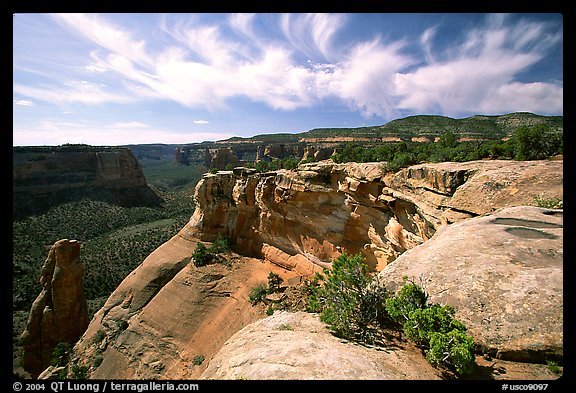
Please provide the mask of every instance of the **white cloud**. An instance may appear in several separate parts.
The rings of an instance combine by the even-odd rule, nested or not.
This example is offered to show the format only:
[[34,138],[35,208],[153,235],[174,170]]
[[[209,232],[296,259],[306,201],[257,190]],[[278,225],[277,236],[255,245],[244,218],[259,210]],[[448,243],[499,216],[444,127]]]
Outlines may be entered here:
[[148,125],[140,122],[134,121],[130,121],[132,122],[119,122],[108,125],[107,128],[146,128],[151,127]]
[[193,122],[196,124],[202,125],[205,124],[209,124],[209,121],[203,120],[194,120]]
[[14,99],[14,103],[15,105],[24,106],[33,106],[34,104],[33,102],[29,100],[19,99]]
[[[431,61],[412,72],[406,73],[399,71],[394,78],[394,85],[399,98],[398,107],[420,113],[426,113],[439,111],[450,116],[465,112],[502,113],[508,111],[530,111],[548,113],[560,113],[563,108],[561,84],[551,82],[525,83],[516,80],[517,76],[544,57],[546,48],[562,38],[557,34],[547,35],[543,34],[544,25],[540,23],[519,22],[515,25],[505,26],[506,16],[498,15],[489,19],[488,28],[471,30],[462,45],[449,50],[447,58],[441,62]],[[425,51],[430,54],[430,31],[426,30],[421,39]]]
[[345,15],[341,14],[283,14],[280,23],[282,31],[293,47],[300,51],[307,56],[311,58],[315,58],[320,54],[326,59],[332,59],[332,41],[334,36],[345,22]]
[[[483,111],[488,107],[500,113],[507,107],[511,110],[562,111],[562,83],[540,82],[521,83],[517,79],[518,75],[542,59],[548,47],[562,39],[561,33],[549,33],[545,24],[520,20],[510,25],[507,15],[496,15],[489,17],[484,27],[469,31],[462,42],[440,53],[435,51],[434,42],[440,29],[438,25],[426,29],[417,42],[424,54],[424,64],[406,53],[409,42],[405,40],[389,42],[377,38],[341,47],[335,46],[335,38],[348,19],[345,14],[282,14],[277,22],[279,35],[263,35],[255,21],[258,14],[234,14],[227,18],[228,25],[199,25],[195,16],[187,20],[164,18],[159,30],[173,40],[158,47],[132,32],[107,21],[106,16],[66,14],[55,17],[59,22],[99,46],[89,53],[93,61],[83,69],[93,74],[112,70],[121,80],[116,91],[89,81],[72,81],[58,87],[33,87],[15,84],[14,91],[25,96],[50,102],[96,104],[107,102],[125,103],[135,99],[155,99],[170,100],[187,107],[201,107],[210,110],[227,110],[230,100],[236,97],[244,97],[281,111],[314,106],[327,97],[336,97],[347,103],[352,110],[361,112],[365,116],[392,116],[402,110],[420,113],[441,111],[446,114]],[[307,66],[296,61],[303,54],[311,59]]]
[[330,92],[341,98],[348,100],[353,108],[359,110],[367,117],[374,115],[390,115],[394,108],[395,93],[394,78],[397,71],[407,66],[412,62],[411,58],[401,53],[403,44],[399,42],[386,46],[381,44],[378,39],[371,42],[360,44],[354,48],[347,61],[343,62],[335,69],[329,82]]

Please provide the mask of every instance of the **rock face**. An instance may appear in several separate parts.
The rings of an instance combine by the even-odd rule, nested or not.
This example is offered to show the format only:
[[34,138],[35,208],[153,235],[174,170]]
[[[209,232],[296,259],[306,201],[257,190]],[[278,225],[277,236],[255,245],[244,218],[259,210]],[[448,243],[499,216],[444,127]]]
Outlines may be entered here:
[[89,146],[60,146],[56,147],[13,147],[13,214],[16,219],[27,215],[40,213],[57,204],[85,197],[110,201],[117,204],[129,206],[139,206],[159,204],[161,200],[148,186],[140,165],[129,149],[125,148]]
[[87,303],[84,295],[83,278],[83,266],[80,260],[80,243],[75,240],[62,239],[56,242],[51,248],[47,258],[42,268],[40,282],[42,286],[42,291],[34,302],[31,308],[26,328],[21,338],[24,349],[23,367],[35,378],[50,364],[52,351],[59,342],[75,343],[84,332],[88,325]]
[[408,251],[386,267],[379,275],[384,285],[394,291],[404,284],[403,276],[407,276],[426,288],[430,302],[453,305],[457,311],[455,316],[464,322],[482,352],[501,359],[529,362],[544,362],[548,360],[562,360],[563,352],[563,216],[562,211],[523,206],[502,209],[493,214],[468,220],[442,228],[427,242]]
[[[511,343],[509,354],[527,352],[511,338],[529,337],[530,328],[539,329],[546,347],[529,349],[548,355],[559,354],[557,329],[552,327],[548,338],[546,327],[521,323],[523,312],[533,321],[542,310],[525,299],[539,299],[544,308],[557,300],[557,290],[546,291],[536,288],[551,276],[557,289],[558,268],[539,266],[539,255],[562,255],[557,213],[545,215],[552,223],[543,229],[528,221],[543,222],[543,217],[513,216],[476,217],[504,207],[534,204],[534,195],[562,197],[563,178],[562,161],[517,162],[513,161],[480,161],[464,163],[421,164],[391,174],[379,163],[355,164],[336,164],[327,162],[299,165],[298,170],[261,173],[241,168],[204,175],[195,190],[196,209],[187,225],[176,235],[153,252],[119,286],[95,315],[85,333],[75,346],[75,363],[88,367],[91,378],[174,378],[199,378],[207,367],[203,378],[272,378],[297,378],[289,368],[300,370],[300,378],[322,378],[314,369],[331,366],[320,358],[306,359],[316,350],[328,359],[332,353],[352,368],[347,374],[342,367],[328,371],[326,378],[416,379],[434,377],[422,355],[414,359],[399,351],[389,354],[359,353],[356,346],[340,347],[314,331],[319,324],[306,316],[252,326],[240,335],[240,341],[255,336],[260,328],[280,341],[277,345],[263,337],[255,341],[244,369],[237,359],[216,355],[224,343],[242,328],[266,316],[264,309],[251,306],[248,297],[251,288],[266,282],[269,271],[278,274],[287,282],[299,282],[302,277],[330,266],[332,260],[344,252],[361,252],[376,270],[390,273],[389,284],[394,285],[411,267],[393,270],[395,266],[453,227],[477,220],[498,220],[489,224],[502,232],[500,238],[510,246],[499,254],[500,243],[477,248],[467,240],[462,248],[475,255],[485,252],[492,264],[486,269],[489,281],[472,279],[481,273],[466,269],[434,281],[453,292],[453,297],[444,299],[436,290],[431,300],[453,302],[459,315],[488,352],[506,353],[506,339]],[[217,264],[195,267],[191,258],[198,241],[214,241],[219,235],[228,238],[238,255],[230,268]],[[496,301],[493,306],[481,297],[482,288],[497,287],[490,278],[502,281],[500,296],[518,296],[509,309],[509,318],[499,319]],[[286,361],[266,352],[273,362],[267,370],[260,366],[267,360],[257,355],[270,346],[286,356]],[[457,259],[443,250],[447,265],[442,271],[456,270],[466,259]],[[519,271],[495,269],[500,262],[517,266]],[[284,351],[284,342],[294,341],[303,334],[300,344]],[[492,318],[490,331],[483,332],[483,318]],[[455,291],[461,282],[467,282],[468,294]],[[508,273],[522,282],[522,288],[514,286]],[[377,365],[382,357],[388,356],[386,369]],[[281,323],[290,324],[294,330],[278,330]],[[435,272],[434,266],[422,265],[421,271]],[[550,316],[550,326],[558,326],[559,318]],[[361,364],[367,370],[363,373],[351,364]],[[230,349],[239,353],[238,344],[229,344]],[[480,306],[490,313],[475,314]],[[205,360],[200,366],[196,362],[202,355]],[[531,246],[522,243],[528,235]],[[539,246],[543,240],[556,243]],[[342,352],[352,351],[348,359]],[[551,301],[540,299],[549,294]]]
[[397,173],[387,173],[381,163],[341,164],[326,162],[300,165],[297,171],[280,171],[258,174],[239,171],[222,171],[215,174],[206,174],[196,187],[195,195],[196,209],[189,224],[195,236],[203,240],[212,241],[219,235],[228,237],[240,253],[262,258],[272,254],[284,266],[291,265],[303,274],[309,274],[325,266],[343,252],[363,254],[370,265],[379,271],[405,251],[428,240],[440,226],[486,213],[500,207],[533,204],[535,195],[562,196],[562,161],[517,162],[507,161],[478,161],[463,163],[422,164],[404,169]]
[[315,313],[277,311],[271,316],[250,324],[232,336],[222,347],[201,376],[201,379],[249,379],[264,380],[268,379],[289,380],[349,380],[362,379],[383,380],[440,379],[437,373],[418,352],[369,348],[342,340],[332,335]]
[[[248,295],[251,288],[267,280],[267,276],[271,271],[286,278],[289,272],[274,265],[250,258],[236,258],[230,267],[215,263],[197,268],[190,260],[198,240],[192,237],[188,228],[183,228],[179,233],[152,253],[123,281],[93,318],[87,330],[75,347],[76,363],[88,367],[91,378],[148,379],[166,378],[173,379],[187,379],[199,377],[209,361],[228,338],[242,327],[264,316],[263,310],[250,304]],[[205,356],[206,361],[200,365],[194,365],[195,356]],[[101,365],[94,366],[96,357],[102,358]]]

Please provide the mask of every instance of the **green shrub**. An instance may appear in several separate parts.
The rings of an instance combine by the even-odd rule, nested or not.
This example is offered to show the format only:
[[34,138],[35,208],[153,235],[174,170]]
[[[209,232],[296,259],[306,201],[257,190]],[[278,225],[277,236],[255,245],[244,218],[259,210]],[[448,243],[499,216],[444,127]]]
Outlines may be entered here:
[[430,333],[430,348],[427,352],[426,357],[429,362],[434,366],[445,365],[454,370],[458,374],[462,375],[472,373],[475,364],[474,347],[474,340],[463,331],[459,329],[455,329],[447,333],[437,332]]
[[403,321],[403,330],[406,336],[421,347],[426,349],[426,358],[435,367],[442,365],[454,371],[458,374],[466,374],[472,371],[475,365],[474,346],[474,341],[472,337],[467,335],[465,325],[454,318],[456,309],[449,305],[442,306],[438,304],[427,304],[428,295],[421,287],[412,282],[403,286],[397,295],[387,300],[386,309],[395,320],[400,323]]
[[71,348],[71,344],[66,342],[59,342],[55,347],[52,352],[51,361],[51,365],[57,367],[65,366],[67,365]]
[[205,356],[203,355],[195,355],[192,361],[192,364],[195,365],[201,365],[205,359]]
[[465,326],[460,322],[454,319],[455,309],[449,305],[443,306],[436,304],[432,304],[422,308],[420,308],[410,311],[408,317],[404,324],[404,332],[408,338],[421,345],[428,345],[433,334],[438,332],[444,334],[453,330],[466,331]]
[[209,252],[216,254],[229,253],[231,250],[228,239],[225,238],[221,235],[219,235],[216,240],[212,243],[208,249]]
[[206,247],[206,245],[202,243],[198,242],[196,248],[192,256],[194,265],[198,267],[204,266],[213,262],[222,261],[225,259],[219,255],[227,252],[228,254],[231,250],[227,239],[219,235],[218,237],[210,246]]
[[555,361],[551,360],[548,360],[546,361],[548,369],[552,372],[558,375],[562,373],[562,371],[561,369]]
[[128,328],[129,324],[127,321],[119,319],[117,319],[116,322],[118,329],[122,331],[126,330]]
[[278,274],[271,272],[270,272],[268,276],[268,292],[271,293],[279,292],[281,283],[284,281]]
[[[424,289],[412,281],[406,284],[393,297],[378,281],[377,276],[372,276],[361,254],[351,255],[343,254],[332,263],[332,270],[324,269],[324,275],[317,274],[304,288],[308,296],[306,307],[308,311],[320,312],[320,319],[339,337],[372,344],[380,340],[384,329],[394,326],[402,326],[406,336],[426,351],[426,358],[434,367],[443,366],[454,371],[458,374],[470,373],[475,367],[474,342],[472,337],[467,335],[465,325],[454,318],[455,310],[451,305],[428,304],[428,295]],[[323,285],[318,284],[322,279]]]
[[538,208],[539,207],[553,209],[562,209],[563,207],[563,203],[562,198],[558,197],[559,196],[551,197],[546,197],[538,195],[534,196],[534,202]]
[[325,279],[323,288],[318,289],[311,300],[315,308],[321,308],[320,319],[329,325],[330,329],[339,337],[370,343],[374,342],[378,337],[378,328],[384,324],[388,318],[385,308],[387,293],[384,287],[380,286],[368,271],[368,267],[360,254],[350,256],[343,254],[332,263],[332,271],[325,270]]
[[249,300],[252,305],[253,305],[263,300],[264,298],[268,293],[268,287],[264,284],[261,283],[251,289],[249,295]]
[[78,365],[73,365],[72,367],[72,371],[73,379],[85,380],[88,376],[88,366]]
[[409,313],[415,310],[424,308],[429,297],[421,287],[414,283],[410,283],[404,285],[396,295],[387,299],[386,304],[386,310],[393,319],[402,325],[408,319]]
[[213,260],[214,256],[207,248],[204,244],[199,242],[196,247],[195,251],[192,255],[194,265],[198,267],[204,266],[208,264]]
[[553,131],[545,125],[538,124],[531,127],[523,126],[516,129],[513,136],[515,151],[515,159],[520,160],[536,160],[543,159],[556,154],[560,154],[563,150],[563,142],[562,135]]

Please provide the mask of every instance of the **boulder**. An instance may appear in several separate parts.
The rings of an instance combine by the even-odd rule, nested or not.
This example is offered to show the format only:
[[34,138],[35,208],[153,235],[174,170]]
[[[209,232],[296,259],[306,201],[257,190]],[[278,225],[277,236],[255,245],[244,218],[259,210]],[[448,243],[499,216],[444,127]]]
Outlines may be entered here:
[[355,380],[364,379],[381,380],[440,379],[438,374],[418,351],[402,351],[392,347],[375,348],[359,345],[335,337],[319,319],[318,313],[276,311],[272,316],[257,321],[245,327],[230,337],[211,361],[200,379],[309,380]]
[[502,209],[488,215],[471,219],[444,227],[425,243],[406,252],[379,273],[379,277],[385,286],[394,292],[403,285],[406,277],[424,287],[429,295],[429,302],[452,305],[456,310],[456,317],[466,325],[480,351],[500,359],[528,362],[562,361],[563,352],[563,211],[523,206]]

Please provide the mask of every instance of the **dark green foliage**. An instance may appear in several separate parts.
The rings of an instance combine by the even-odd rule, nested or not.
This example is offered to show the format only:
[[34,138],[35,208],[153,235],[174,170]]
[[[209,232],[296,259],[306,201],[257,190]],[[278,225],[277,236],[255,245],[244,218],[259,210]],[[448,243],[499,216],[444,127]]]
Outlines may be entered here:
[[562,135],[552,131],[551,129],[543,125],[536,125],[532,127],[523,126],[515,130],[513,138],[515,146],[515,159],[520,160],[536,160],[543,159],[562,152],[563,142]]
[[[487,158],[494,159],[511,159],[524,160],[543,159],[563,152],[563,143],[562,134],[551,130],[546,125],[540,124],[530,128],[526,126],[518,128],[514,133],[514,137],[507,140],[497,139],[496,134],[479,135],[480,140],[459,142],[456,134],[448,129],[440,137],[439,142],[412,142],[408,140],[403,142],[378,144],[372,143],[351,143],[341,148],[331,157],[336,163],[353,162],[387,162],[387,169],[394,172],[402,168],[418,163],[429,162],[462,162]],[[482,139],[490,136],[495,139]]]
[[202,243],[198,243],[194,252],[192,255],[193,262],[195,266],[200,267],[209,264],[213,259],[213,254],[209,252],[206,246]]
[[[435,366],[444,366],[460,374],[466,374],[473,370],[475,363],[473,338],[467,335],[465,325],[454,318],[455,309],[448,305],[428,304],[428,295],[424,289],[412,281],[404,285],[394,297],[369,272],[361,254],[349,256],[344,254],[333,262],[331,271],[324,269],[325,276],[317,275],[307,286],[308,295],[307,310],[320,313],[320,318],[339,337],[367,343],[376,343],[382,339],[384,329],[402,327],[407,337],[426,350],[427,359]],[[318,280],[323,280],[323,286],[318,285]]]
[[316,305],[312,307],[321,309],[320,319],[329,325],[337,336],[369,343],[375,342],[378,338],[378,328],[387,322],[388,318],[385,308],[385,303],[387,296],[387,291],[381,286],[376,281],[368,272],[368,267],[360,254],[350,256],[343,254],[333,262],[331,271],[325,270],[325,279],[323,287],[316,290],[310,300]]
[[118,329],[122,331],[126,330],[128,328],[129,324],[127,321],[119,319],[117,319],[116,322]]
[[197,243],[196,249],[192,255],[192,259],[195,266],[200,267],[214,262],[218,262],[223,260],[220,254],[230,252],[230,248],[228,244],[228,240],[220,236],[208,247],[202,243]]
[[317,272],[316,273],[313,278],[305,282],[304,292],[307,296],[306,307],[307,312],[313,312],[317,313],[321,312],[322,308],[322,297],[321,299],[322,291],[321,282],[326,278],[321,274]]
[[456,136],[452,131],[448,130],[440,137],[439,143],[441,147],[446,148],[452,148],[456,147],[457,143],[457,140]]
[[268,292],[271,293],[277,292],[280,290],[280,286],[283,281],[284,281],[279,275],[272,272],[270,272],[268,276]]
[[[284,281],[277,273],[270,272],[268,276],[268,285],[262,283],[252,288],[249,294],[249,300],[252,305],[256,304],[261,301],[264,301],[266,295],[276,293],[281,291],[280,285]],[[270,315],[273,313],[273,308],[270,306],[267,311],[267,314]]]
[[81,242],[81,259],[84,265],[84,281],[85,293],[88,300],[108,296],[132,270],[138,266],[149,254],[177,233],[187,223],[194,208],[189,194],[185,192],[160,193],[166,203],[161,207],[138,207],[126,208],[88,199],[67,203],[54,207],[42,215],[32,216],[13,222],[13,290],[14,310],[28,310],[41,289],[38,283],[40,268],[47,257],[50,246],[60,239],[75,239]]
[[268,288],[265,284],[261,283],[251,289],[249,295],[249,300],[252,305],[259,303],[257,302],[263,301],[263,300],[268,293]]
[[432,334],[437,333],[446,334],[454,329],[462,331],[466,330],[464,325],[460,322],[454,319],[455,309],[449,305],[443,306],[436,304],[432,304],[423,307],[414,309],[408,313],[408,317],[404,324],[404,331],[407,337],[412,340],[421,345],[428,345]]
[[410,283],[404,285],[396,295],[386,300],[386,309],[390,316],[402,326],[409,318],[409,314],[413,311],[424,308],[427,302],[428,296],[421,287],[414,283]]
[[68,362],[69,357],[71,348],[71,344],[66,342],[59,342],[55,347],[52,352],[51,365],[57,367],[66,366]]
[[403,286],[396,296],[387,301],[386,308],[393,318],[399,322],[403,320],[403,330],[407,337],[426,350],[426,355],[429,362],[436,367],[442,365],[454,371],[458,374],[466,374],[472,371],[475,363],[474,348],[474,341],[472,337],[467,335],[465,325],[454,318],[456,309],[449,305],[442,306],[438,304],[427,304],[428,296],[422,288],[412,282]]
[[86,380],[88,376],[88,366],[78,365],[73,365],[72,367],[72,371],[73,379],[84,380]]
[[473,350],[474,344],[473,338],[460,329],[454,329],[448,333],[435,332],[431,333],[429,343],[430,348],[427,352],[426,357],[431,364],[435,366],[445,365],[452,369],[458,374],[463,375],[471,373],[474,369],[475,363],[475,358]]
[[231,250],[228,239],[225,238],[221,235],[219,235],[209,248],[209,251],[216,254],[229,253]]
[[205,359],[205,356],[203,355],[195,355],[192,361],[192,364],[195,365],[201,365]]
[[562,209],[563,207],[563,199],[558,196],[550,197],[546,197],[538,195],[534,196],[534,202],[538,208],[539,207],[551,209]]

